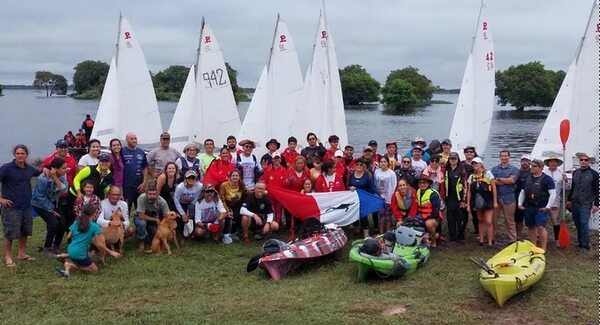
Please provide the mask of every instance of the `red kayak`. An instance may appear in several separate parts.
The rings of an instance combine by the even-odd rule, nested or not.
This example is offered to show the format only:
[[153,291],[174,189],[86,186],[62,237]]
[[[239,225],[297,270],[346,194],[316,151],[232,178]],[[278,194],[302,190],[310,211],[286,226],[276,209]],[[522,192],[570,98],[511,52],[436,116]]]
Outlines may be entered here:
[[346,244],[347,240],[346,234],[341,228],[329,226],[320,232],[312,234],[308,237],[297,240],[289,244],[287,249],[279,252],[264,256],[259,261],[259,266],[267,271],[274,280],[278,280],[287,274],[301,264],[333,253],[340,249]]

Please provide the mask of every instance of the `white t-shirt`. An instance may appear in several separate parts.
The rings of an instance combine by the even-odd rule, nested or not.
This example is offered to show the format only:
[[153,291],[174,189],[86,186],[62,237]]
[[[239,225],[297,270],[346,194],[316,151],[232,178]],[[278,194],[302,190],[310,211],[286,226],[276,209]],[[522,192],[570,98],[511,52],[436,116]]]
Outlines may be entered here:
[[550,171],[548,167],[544,167],[543,173],[553,178],[555,184],[556,198],[550,205],[550,207],[560,207],[561,202],[562,198],[563,178],[563,173],[558,169],[557,168],[554,172]]
[[412,162],[413,169],[420,175],[425,168],[427,167],[427,163],[422,159],[418,160],[415,160],[414,158],[411,158]]
[[195,215],[194,217],[195,223],[201,222],[205,224],[210,223],[214,223],[218,220],[219,214],[226,212],[223,204],[221,200],[217,202],[203,200],[199,202],[196,202],[195,207]]
[[125,201],[119,200],[116,205],[112,205],[108,199],[101,200],[101,211],[99,216],[96,222],[102,227],[107,227],[111,219],[112,215],[117,208],[121,208],[121,210],[124,220],[125,229],[129,228],[130,223],[129,216],[129,212],[127,203]]
[[255,185],[254,177],[254,170],[256,165],[261,166],[258,165],[258,161],[254,161],[253,154],[248,157],[241,155],[239,157],[240,159],[238,163],[242,166],[242,178],[246,189],[250,190],[254,189]]
[[384,199],[387,204],[390,204],[392,196],[394,193],[397,183],[397,178],[395,173],[390,169],[385,172],[379,168],[375,170],[374,177],[375,175],[375,183],[380,193]]
[[90,166],[97,165],[99,161],[98,158],[94,158],[92,157],[88,154],[87,154],[83,156],[79,159],[78,165],[85,166]]

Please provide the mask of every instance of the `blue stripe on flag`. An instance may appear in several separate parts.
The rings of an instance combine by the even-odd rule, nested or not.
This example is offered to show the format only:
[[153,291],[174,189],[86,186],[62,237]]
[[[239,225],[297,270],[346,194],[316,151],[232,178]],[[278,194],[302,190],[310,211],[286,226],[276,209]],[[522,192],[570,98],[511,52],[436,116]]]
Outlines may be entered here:
[[358,195],[360,206],[360,211],[359,213],[361,218],[368,216],[368,215],[378,211],[383,208],[385,202],[381,197],[376,195],[372,194],[360,189],[355,189]]

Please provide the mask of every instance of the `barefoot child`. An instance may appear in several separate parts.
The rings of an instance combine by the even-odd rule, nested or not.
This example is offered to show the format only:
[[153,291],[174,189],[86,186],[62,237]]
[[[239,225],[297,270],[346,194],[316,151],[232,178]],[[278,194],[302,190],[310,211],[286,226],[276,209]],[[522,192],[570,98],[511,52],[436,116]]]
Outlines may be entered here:
[[57,255],[57,258],[62,261],[68,257],[70,261],[64,261],[64,270],[57,267],[56,270],[61,276],[68,277],[71,272],[78,270],[87,273],[95,273],[98,269],[96,265],[89,255],[90,244],[93,242],[98,249],[107,253],[115,258],[120,258],[121,254],[109,249],[105,245],[105,241],[100,226],[90,220],[95,216],[95,207],[88,205],[83,207],[82,213],[79,217],[69,228],[70,232],[68,236],[71,240],[66,253]]

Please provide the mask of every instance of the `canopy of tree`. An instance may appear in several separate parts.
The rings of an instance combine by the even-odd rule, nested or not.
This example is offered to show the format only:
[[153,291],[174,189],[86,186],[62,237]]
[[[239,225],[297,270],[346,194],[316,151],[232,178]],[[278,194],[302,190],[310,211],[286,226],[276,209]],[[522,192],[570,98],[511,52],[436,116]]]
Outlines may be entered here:
[[344,102],[344,104],[357,105],[363,102],[377,102],[379,99],[380,87],[380,83],[376,80],[360,65],[350,65],[340,70],[340,78]]
[[190,68],[179,65],[173,65],[164,70],[160,71],[153,76],[153,83],[155,90],[157,100],[161,101],[178,101],[185,84]]
[[522,110],[526,107],[535,106],[550,107],[553,103],[564,78],[566,74],[562,69],[558,71],[546,70],[541,62],[536,61],[516,66],[512,66],[503,71],[497,71],[495,76],[496,82],[496,88],[495,92],[499,99],[498,102],[503,106],[509,104],[513,106],[518,110]]
[[250,100],[241,87],[240,88],[237,82],[237,80],[238,72],[234,69],[231,66],[228,62],[225,63],[227,70],[228,74],[231,84],[235,99],[236,103],[243,101],[248,101]]
[[74,68],[75,72],[73,78],[74,89],[77,94],[76,98],[85,99],[89,99],[100,98],[109,69],[109,65],[106,62],[87,60],[77,64]]
[[46,91],[46,96],[48,97],[54,94],[61,95],[65,95],[68,87],[66,78],[64,76],[55,74],[48,71],[37,71],[33,82],[33,86],[40,88],[44,88]]
[[387,78],[384,86],[382,92],[383,97],[382,102],[398,109],[419,105],[423,105],[430,101],[433,95],[435,88],[430,80],[425,76],[419,73],[419,69],[409,66],[407,68],[391,71]]

